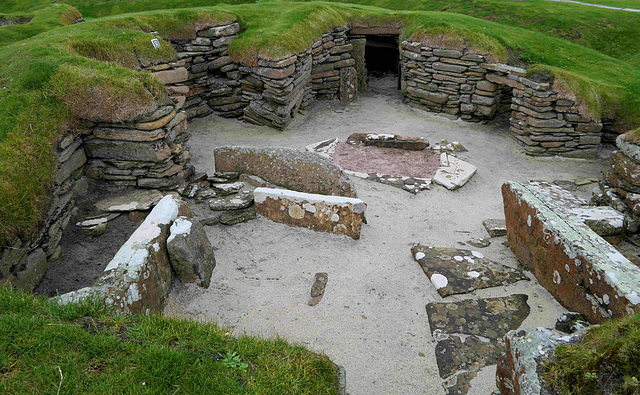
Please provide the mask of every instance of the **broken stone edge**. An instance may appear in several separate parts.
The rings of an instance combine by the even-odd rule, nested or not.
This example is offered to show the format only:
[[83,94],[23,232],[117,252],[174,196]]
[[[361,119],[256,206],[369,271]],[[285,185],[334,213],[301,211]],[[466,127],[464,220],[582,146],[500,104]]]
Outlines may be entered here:
[[179,215],[190,215],[190,208],[181,200],[170,194],[161,199],[144,221],[119,250],[104,270],[102,274],[91,287],[87,287],[55,297],[54,300],[62,304],[81,302],[89,298],[95,298],[115,307],[117,312],[147,313],[154,311],[161,311],[164,307],[165,300],[169,293],[174,277],[166,247],[170,226]]
[[545,198],[536,193],[535,186],[526,185],[516,182],[508,182],[503,185],[502,190],[509,245],[518,259],[525,264],[543,286],[564,306],[570,310],[579,312],[587,316],[592,323],[599,323],[608,318],[620,317],[640,311],[640,269],[632,263],[612,246],[594,232],[576,216],[558,213],[553,208],[553,202],[547,202]]

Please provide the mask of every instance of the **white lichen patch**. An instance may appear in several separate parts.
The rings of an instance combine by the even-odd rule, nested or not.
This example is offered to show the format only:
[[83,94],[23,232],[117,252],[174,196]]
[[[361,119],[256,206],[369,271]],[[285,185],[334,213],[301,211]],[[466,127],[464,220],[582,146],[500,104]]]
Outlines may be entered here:
[[298,219],[303,219],[305,215],[305,210],[302,209],[299,205],[295,204],[292,205],[288,207],[288,213],[291,218]]
[[477,251],[473,251],[471,252],[473,256],[479,259],[483,259],[484,257],[485,256],[481,253]]
[[188,218],[184,217],[178,217],[174,222],[170,228],[170,235],[167,241],[169,244],[177,235],[187,235],[191,233],[192,222]]
[[430,279],[432,283],[435,287],[436,289],[440,289],[446,287],[448,284],[448,278],[438,273],[434,273],[430,278]]
[[553,282],[558,285],[560,285],[561,281],[561,277],[559,272],[556,270],[554,270],[553,277]]
[[422,252],[419,252],[415,254],[415,259],[418,260],[419,260],[423,259],[426,255]]
[[331,221],[334,222],[338,222],[340,220],[340,216],[336,213],[334,213],[331,217]]
[[463,261],[463,257],[461,256],[454,256],[454,260],[459,261],[457,262],[461,262]]
[[476,271],[471,271],[467,273],[468,276],[474,278],[478,278],[480,275],[480,273]]

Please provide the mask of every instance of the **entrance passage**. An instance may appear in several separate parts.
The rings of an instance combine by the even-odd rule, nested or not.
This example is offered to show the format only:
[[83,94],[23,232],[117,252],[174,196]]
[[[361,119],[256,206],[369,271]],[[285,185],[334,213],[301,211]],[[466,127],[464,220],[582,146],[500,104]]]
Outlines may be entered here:
[[369,35],[366,37],[365,58],[365,62],[367,70],[369,76],[380,77],[390,74],[398,75],[400,62],[399,57],[398,36],[379,36]]

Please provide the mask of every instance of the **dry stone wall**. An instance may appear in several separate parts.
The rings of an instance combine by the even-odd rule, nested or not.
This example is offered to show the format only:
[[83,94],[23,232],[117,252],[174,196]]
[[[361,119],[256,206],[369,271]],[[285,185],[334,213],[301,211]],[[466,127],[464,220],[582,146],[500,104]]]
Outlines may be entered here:
[[501,64],[491,64],[488,55],[475,53],[469,51],[425,46],[420,43],[404,41],[401,46],[403,92],[409,104],[432,112],[441,113],[471,121],[480,121],[493,118],[498,113],[512,110],[510,125],[514,138],[524,145],[525,152],[530,155],[541,156],[561,155],[571,157],[594,158],[602,136],[602,124],[581,111],[580,103],[570,99],[561,98],[549,83],[535,81],[527,76],[526,70]]

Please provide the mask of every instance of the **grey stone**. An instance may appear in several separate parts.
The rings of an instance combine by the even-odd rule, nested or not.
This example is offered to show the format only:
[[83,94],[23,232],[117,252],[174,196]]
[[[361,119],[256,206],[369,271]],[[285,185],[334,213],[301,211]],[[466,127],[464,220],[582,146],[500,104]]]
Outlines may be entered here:
[[485,228],[491,237],[496,237],[505,236],[507,233],[506,225],[506,221],[502,219],[487,219],[482,222]]
[[56,172],[54,179],[55,184],[61,184],[65,180],[69,178],[72,174],[86,163],[87,159],[83,148],[78,148],[69,158],[69,159],[62,163]]
[[170,229],[170,234],[167,240],[167,249],[171,265],[180,281],[184,283],[196,283],[199,287],[208,288],[210,284],[210,279],[216,264],[213,249],[201,224],[184,216],[180,216],[175,220]]
[[217,198],[213,199],[209,201],[209,207],[213,210],[220,211],[237,210],[249,207],[253,204],[254,199],[252,193],[241,193],[241,194]]
[[230,183],[212,184],[211,186],[215,191],[219,195],[230,195],[238,192],[245,186],[244,182],[239,181],[237,182]]
[[610,207],[590,207],[576,208],[569,210],[569,213],[576,215],[597,234],[601,236],[609,236],[623,234],[626,229],[626,222],[624,214]]
[[29,254],[26,259],[23,269],[15,273],[16,277],[12,282],[13,286],[22,290],[31,291],[35,289],[45,275],[47,268],[47,258],[45,253],[40,247]]
[[582,330],[590,325],[586,316],[582,314],[574,312],[567,312],[560,315],[556,320],[555,329],[568,334],[572,334]]
[[153,142],[139,142],[112,140],[107,140],[94,138],[84,141],[90,156],[94,158],[102,158],[114,160],[134,161],[155,162],[160,162],[168,158],[171,154],[171,150],[167,144],[161,140]]
[[228,211],[223,212],[217,219],[219,223],[225,225],[229,226],[249,221],[250,220],[256,219],[257,215],[255,207],[252,206],[245,209]]
[[141,190],[137,189],[122,193],[116,196],[100,200],[95,205],[96,209],[107,212],[117,212],[140,211],[147,210],[156,205],[163,197],[163,195],[160,191],[151,189],[149,190]]

